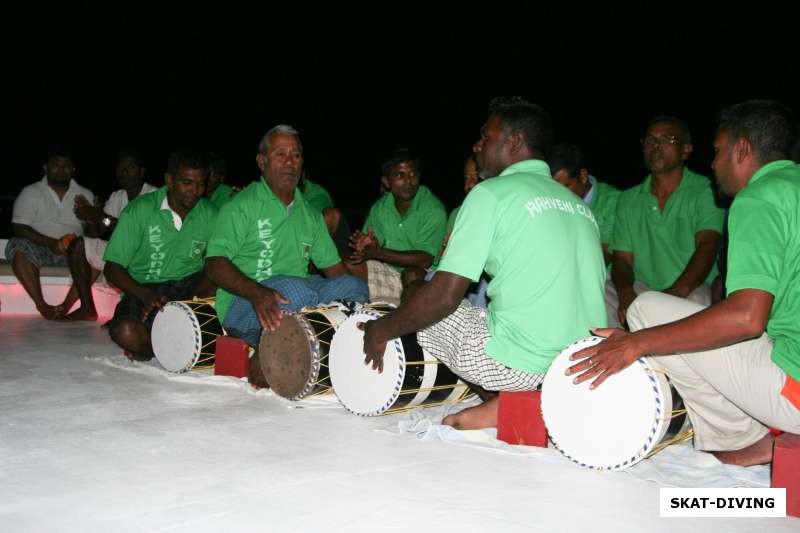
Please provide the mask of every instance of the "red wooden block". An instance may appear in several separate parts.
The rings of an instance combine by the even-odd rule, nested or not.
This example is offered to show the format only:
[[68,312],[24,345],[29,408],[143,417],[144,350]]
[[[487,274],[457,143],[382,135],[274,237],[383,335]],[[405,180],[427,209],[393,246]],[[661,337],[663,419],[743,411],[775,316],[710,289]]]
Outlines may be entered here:
[[215,365],[215,375],[225,375],[239,377],[239,378],[246,377],[248,373],[249,357],[249,346],[239,338],[227,336],[219,336],[216,340]]
[[772,467],[772,476],[771,487],[776,488],[786,488],[786,509],[787,515],[800,517],[800,435],[784,433],[775,439]]
[[510,444],[547,447],[547,433],[541,413],[541,391],[526,391],[524,392],[499,392],[497,438]]

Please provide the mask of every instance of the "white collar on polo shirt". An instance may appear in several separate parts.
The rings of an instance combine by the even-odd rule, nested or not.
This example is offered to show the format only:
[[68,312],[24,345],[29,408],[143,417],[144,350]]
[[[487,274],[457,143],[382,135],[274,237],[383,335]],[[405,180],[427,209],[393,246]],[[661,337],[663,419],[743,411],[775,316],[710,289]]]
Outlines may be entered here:
[[180,231],[182,227],[183,221],[179,214],[174,211],[169,205],[167,196],[165,196],[163,200],[161,205],[161,209],[170,211],[173,221],[174,226],[176,230]]

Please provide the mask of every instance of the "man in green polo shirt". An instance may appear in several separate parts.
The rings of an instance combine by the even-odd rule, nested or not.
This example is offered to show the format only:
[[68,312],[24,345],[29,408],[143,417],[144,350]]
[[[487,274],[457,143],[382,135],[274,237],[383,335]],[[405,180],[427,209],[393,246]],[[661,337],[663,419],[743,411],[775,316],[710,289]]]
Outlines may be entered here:
[[729,236],[727,298],[709,308],[665,293],[649,292],[640,295],[629,308],[627,318],[634,334],[617,329],[596,331],[609,339],[574,356],[582,360],[570,369],[579,382],[595,378],[592,386],[600,386],[605,379],[647,354],[655,367],[665,372],[684,400],[693,427],[695,448],[713,452],[723,462],[748,466],[771,461],[773,439],[769,427],[800,435],[800,246],[800,167],[788,159],[797,126],[788,109],[774,101],[747,101],[724,111],[717,131],[713,166],[721,191],[734,198],[729,215]]
[[204,154],[191,152],[176,152],[170,156],[165,177],[166,186],[156,191],[139,196],[129,203],[122,212],[104,254],[106,279],[125,293],[116,308],[109,330],[111,337],[131,359],[146,360],[153,358],[150,331],[156,311],[169,301],[213,294],[213,287],[203,273],[203,259],[217,216],[217,208],[203,198],[208,174],[208,161]]
[[675,116],[658,116],[651,120],[642,141],[644,161],[651,173],[642,184],[625,191],[619,196],[611,244],[612,254],[612,282],[607,285],[607,310],[610,326],[624,325],[626,310],[637,295],[649,288],[691,300],[707,306],[711,303],[710,284],[718,274],[715,263],[721,240],[724,212],[715,205],[713,192],[708,179],[689,170],[684,164],[693,150],[689,128]]
[[402,291],[401,272],[408,267],[426,269],[433,265],[443,242],[447,218],[444,206],[427,187],[420,185],[420,159],[408,149],[397,149],[382,164],[382,184],[388,191],[371,208],[364,225],[363,231],[355,231],[350,239],[354,250],[347,263],[350,271],[368,282],[370,300],[399,303]]
[[[218,285],[216,307],[219,318],[229,333],[241,338],[254,347],[258,345],[262,331],[275,331],[280,327],[283,311],[296,311],[302,308],[337,300],[365,301],[368,295],[365,282],[347,274],[319,211],[308,202],[297,186],[302,170],[303,156],[299,133],[289,125],[278,125],[266,133],[260,142],[257,163],[263,174],[261,178],[241,191],[221,211],[218,222],[208,247],[206,269],[210,278]],[[307,273],[310,260],[324,274],[325,278]]]
[[310,180],[306,177],[304,168],[298,187],[302,193],[307,202],[317,209],[323,216],[324,221],[341,257],[347,257],[349,254],[349,247],[350,227],[341,210],[335,207],[331,196],[322,186]]
[[215,154],[211,156],[210,170],[207,189],[205,194],[207,199],[220,210],[225,204],[231,200],[235,193],[234,189],[225,183],[227,176],[227,162],[221,157]]
[[591,208],[600,229],[600,237],[605,261],[608,265],[612,259],[609,247],[613,233],[616,208],[620,191],[612,186],[597,180],[594,176],[590,175],[580,148],[574,144],[562,143],[553,148],[549,161],[550,170],[554,179],[569,189],[585,202]]
[[[386,341],[414,331],[422,348],[439,359],[461,378],[490,391],[538,389],[552,360],[565,346],[586,335],[591,326],[606,323],[603,299],[604,267],[598,228],[590,209],[580,199],[552,179],[546,161],[553,133],[549,118],[541,108],[518,98],[493,100],[480,139],[474,147],[481,176],[488,179],[475,186],[464,201],[444,255],[431,282],[417,281],[405,290],[410,295],[399,308],[382,319],[366,323],[364,345],[366,361],[381,371]],[[497,396],[480,405],[445,418],[443,423],[466,429],[496,426],[497,416]],[[492,278],[487,292],[491,300],[487,310],[475,307],[462,297],[470,283],[478,280],[484,269]]]

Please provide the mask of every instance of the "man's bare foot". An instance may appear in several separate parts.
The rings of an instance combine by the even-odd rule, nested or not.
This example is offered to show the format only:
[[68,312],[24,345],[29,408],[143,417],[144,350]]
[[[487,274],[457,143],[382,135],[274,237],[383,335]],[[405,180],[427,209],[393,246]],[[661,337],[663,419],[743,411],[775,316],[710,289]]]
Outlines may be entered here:
[[68,321],[96,321],[98,317],[96,310],[86,310],[81,307],[74,311],[61,318],[61,320]]
[[261,368],[259,356],[257,352],[249,358],[248,381],[255,389],[269,388],[269,385]]
[[460,430],[492,428],[497,426],[498,410],[499,397],[497,395],[492,398],[477,406],[465,409],[455,414],[446,416],[441,423],[444,425],[448,425]]
[[741,466],[750,466],[771,463],[773,455],[774,434],[768,432],[764,437],[749,446],[739,450],[731,451],[717,451],[711,452],[715,457],[723,463]]
[[129,360],[134,361],[149,361],[153,358],[153,354],[141,354],[132,352],[128,350],[124,350],[124,354]]
[[47,320],[56,320],[59,316],[60,307],[45,304],[36,307],[43,318]]

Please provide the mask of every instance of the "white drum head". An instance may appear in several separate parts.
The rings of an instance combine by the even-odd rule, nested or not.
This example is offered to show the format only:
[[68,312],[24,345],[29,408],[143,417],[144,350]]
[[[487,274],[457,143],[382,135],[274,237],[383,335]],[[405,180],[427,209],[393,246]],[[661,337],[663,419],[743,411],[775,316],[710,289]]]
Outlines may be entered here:
[[[604,340],[599,337],[590,337],[578,341],[565,349],[553,362],[544,379],[542,391],[542,413],[549,435],[555,446],[576,463],[589,468],[605,470],[626,468],[641,460],[663,436],[665,404],[663,386],[667,383],[654,376],[647,362],[641,359],[624,370],[610,377],[594,390],[588,389],[592,379],[576,385],[571,382],[575,376],[565,376],[565,369],[577,363],[569,359],[569,355]],[[671,396],[665,410],[668,417],[671,410]]]
[[396,400],[401,388],[405,373],[404,351],[400,339],[392,339],[387,345],[384,355],[384,366],[382,374],[372,369],[371,365],[364,365],[363,340],[363,331],[357,328],[358,322],[365,322],[379,318],[381,314],[361,309],[341,323],[332,340],[329,355],[329,368],[332,386],[337,396],[344,407],[355,414],[363,416],[372,416],[380,414],[387,410]]
[[181,302],[169,302],[158,312],[154,320],[151,332],[151,340],[154,353],[160,364],[167,370],[171,372],[182,372],[190,370],[193,366],[201,350],[202,344],[202,333],[196,316],[189,306]]

